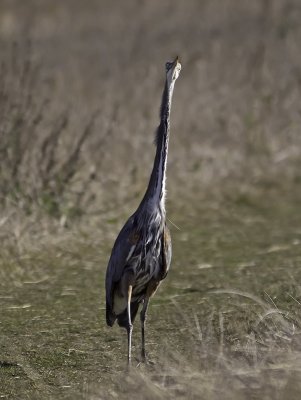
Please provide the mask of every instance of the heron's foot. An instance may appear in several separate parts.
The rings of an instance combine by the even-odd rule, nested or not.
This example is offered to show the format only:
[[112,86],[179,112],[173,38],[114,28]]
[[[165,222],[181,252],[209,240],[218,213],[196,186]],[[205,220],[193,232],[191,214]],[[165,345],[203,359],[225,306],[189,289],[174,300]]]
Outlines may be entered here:
[[127,362],[125,369],[125,372],[129,374],[132,370],[132,364],[131,360],[129,361],[128,359]]
[[145,359],[143,362],[142,360],[138,362],[137,367],[138,368],[146,368],[155,367],[156,363],[148,359]]
[[145,364],[146,365],[155,365],[155,362],[154,362],[147,357],[146,354],[145,350],[143,351],[142,349],[141,356],[141,363]]

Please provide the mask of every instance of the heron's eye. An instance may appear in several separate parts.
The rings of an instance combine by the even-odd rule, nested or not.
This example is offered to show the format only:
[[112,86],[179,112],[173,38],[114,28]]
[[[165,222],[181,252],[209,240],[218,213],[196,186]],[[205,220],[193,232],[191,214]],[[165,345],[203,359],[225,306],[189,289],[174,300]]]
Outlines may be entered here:
[[169,71],[172,65],[172,63],[170,62],[166,62],[166,71]]

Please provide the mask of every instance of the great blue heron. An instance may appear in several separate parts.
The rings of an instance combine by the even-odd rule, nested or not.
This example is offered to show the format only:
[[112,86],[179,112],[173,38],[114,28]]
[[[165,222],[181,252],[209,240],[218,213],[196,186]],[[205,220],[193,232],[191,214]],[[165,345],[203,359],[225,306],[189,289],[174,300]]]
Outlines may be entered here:
[[166,62],[166,80],[162,98],[160,113],[160,124],[157,130],[156,141],[156,153],[152,171],[146,192],[137,210],[127,221],[121,230],[114,244],[106,273],[106,320],[108,325],[112,326],[117,318],[118,325],[127,329],[128,341],[128,363],[131,363],[131,340],[133,323],[139,308],[140,303],[144,303],[140,315],[141,320],[142,342],[141,357],[144,362],[146,358],[145,347],[145,320],[150,297],[154,294],[160,283],[167,275],[171,260],[171,240],[169,230],[166,224],[165,199],[165,183],[170,125],[170,114],[171,104],[175,82],[180,73],[181,65],[177,56],[174,62]]

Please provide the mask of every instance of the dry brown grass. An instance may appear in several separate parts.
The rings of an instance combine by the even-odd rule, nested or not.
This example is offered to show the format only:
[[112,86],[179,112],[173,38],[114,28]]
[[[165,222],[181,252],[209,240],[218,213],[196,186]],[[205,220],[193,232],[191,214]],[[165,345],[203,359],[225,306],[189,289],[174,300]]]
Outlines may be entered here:
[[[90,1],[84,8],[80,3],[38,2],[32,0],[26,8],[17,8],[13,2],[2,4],[2,34],[1,115],[2,122],[1,193],[3,206],[14,205],[28,212],[35,212],[36,206],[56,217],[68,219],[86,212],[94,213],[138,199],[145,187],[153,156],[152,139],[158,121],[157,112],[159,107],[165,60],[179,52],[183,65],[183,72],[177,87],[172,118],[172,135],[168,176],[169,196],[171,203],[177,204],[180,199],[193,201],[197,198],[235,196],[277,188],[288,190],[299,182],[300,140],[300,55],[298,49],[301,28],[297,22],[300,9],[296,1],[266,1],[260,2],[210,1],[168,2],[157,6],[135,1],[114,3]],[[20,40],[21,35],[30,38],[31,49]]]

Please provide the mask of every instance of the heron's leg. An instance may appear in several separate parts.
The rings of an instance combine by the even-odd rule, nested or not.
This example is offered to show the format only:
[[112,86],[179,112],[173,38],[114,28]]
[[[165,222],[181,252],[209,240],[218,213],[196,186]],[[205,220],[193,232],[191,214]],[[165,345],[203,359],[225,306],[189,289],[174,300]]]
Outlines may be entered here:
[[146,361],[145,341],[145,325],[146,317],[149,301],[149,297],[145,297],[143,307],[140,314],[141,326],[141,330],[142,344],[141,353],[142,361]]
[[133,326],[131,322],[131,305],[132,289],[132,285],[129,285],[128,290],[127,303],[128,321],[127,329],[128,343],[128,365],[132,364],[131,363],[131,344],[132,332]]

